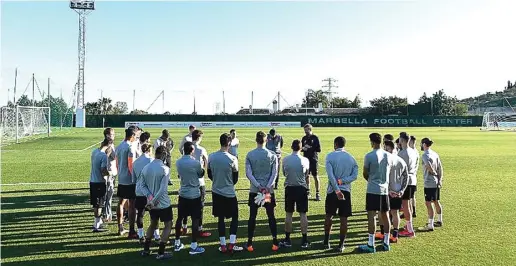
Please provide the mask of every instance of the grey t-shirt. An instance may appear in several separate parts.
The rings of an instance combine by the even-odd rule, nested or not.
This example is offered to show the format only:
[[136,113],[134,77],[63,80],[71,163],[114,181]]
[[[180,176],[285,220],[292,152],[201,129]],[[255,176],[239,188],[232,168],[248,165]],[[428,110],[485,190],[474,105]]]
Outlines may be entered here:
[[142,171],[142,176],[141,183],[137,184],[137,189],[140,189],[147,198],[151,195],[154,197],[152,201],[154,205],[154,209],[162,209],[167,208],[171,205],[171,201],[168,192],[168,182],[170,179],[170,169],[159,159],[155,159],[145,167]]
[[121,185],[127,185],[136,184],[133,181],[131,172],[129,169],[129,159],[133,159],[135,154],[134,145],[129,141],[123,141],[116,149],[116,153],[118,169],[118,179],[119,177],[118,183]]
[[238,161],[236,157],[224,151],[218,151],[209,155],[208,160],[208,168],[212,173],[213,178],[212,187],[212,192],[225,197],[231,198],[236,197],[236,193],[233,182],[233,173],[238,171]]
[[419,156],[418,152],[414,149],[409,147],[406,148],[408,149],[403,149],[399,151],[398,156],[403,159],[407,166],[408,176],[408,185],[415,186],[417,185],[417,172],[418,168]]
[[[208,154],[207,156],[207,152],[205,148],[201,146],[196,143],[194,143],[194,153],[193,155],[195,160],[197,160],[199,164],[200,162],[201,167],[204,167],[205,163],[204,159],[205,157],[207,161]],[[200,177],[199,180],[201,186],[205,186],[205,181],[204,177]]]
[[[155,159],[151,158],[148,154],[143,154],[142,156],[138,157],[135,161],[133,165],[133,169],[132,173],[134,182],[137,183],[139,179],[143,178],[142,177],[141,172],[142,172],[144,167],[154,160]],[[138,189],[136,189],[136,196],[146,196]]]
[[238,151],[239,143],[239,139],[235,137],[231,142],[229,152],[230,154],[236,157],[238,157]]
[[266,148],[274,153],[280,157],[281,157],[281,149],[283,145],[283,139],[281,135],[277,134],[273,136],[270,134],[268,134],[267,137],[266,144]]
[[350,154],[344,149],[338,149],[333,152],[329,153],[326,157],[326,169],[328,176],[329,180],[327,192],[328,194],[338,191],[336,190],[351,192],[351,183],[357,179],[358,173],[358,165],[354,157]]
[[197,160],[191,156],[187,155],[183,155],[176,163],[177,172],[181,180],[180,183],[179,196],[188,199],[195,199],[201,197],[200,190],[200,183],[199,181],[202,176],[202,170],[201,166]]
[[389,191],[398,192],[404,192],[408,184],[408,176],[407,165],[404,160],[400,157],[399,157],[395,155],[393,157],[392,155],[393,162],[393,166],[391,169],[389,176]]
[[[422,158],[422,162],[424,177],[424,188],[437,188],[439,180],[440,178],[442,181],[443,171],[441,161],[439,155],[431,149],[429,149],[423,153]],[[425,166],[427,163],[431,166],[433,170],[436,175],[432,175]]]
[[91,166],[90,181],[88,182],[97,183],[105,183],[105,180],[103,175],[102,174],[102,168],[108,168],[108,158],[107,154],[99,149],[96,149],[92,151],[91,158]]
[[268,150],[263,147],[259,147],[251,151],[247,154],[245,163],[246,167],[246,175],[251,182],[250,193],[259,193],[259,187],[265,187],[269,189],[270,193],[273,193],[272,185],[273,185],[277,174],[278,168],[278,159],[276,155],[272,151]]
[[388,195],[389,183],[389,174],[391,170],[393,164],[392,155],[381,149],[374,149],[374,150],[366,154],[364,162],[364,169],[368,170],[369,175],[367,187],[367,193],[379,195]]
[[282,167],[283,174],[286,178],[284,183],[285,187],[294,186],[302,186],[307,188],[306,180],[307,174],[309,170],[309,160],[301,155],[299,152],[295,152],[290,155],[286,156],[283,160]]

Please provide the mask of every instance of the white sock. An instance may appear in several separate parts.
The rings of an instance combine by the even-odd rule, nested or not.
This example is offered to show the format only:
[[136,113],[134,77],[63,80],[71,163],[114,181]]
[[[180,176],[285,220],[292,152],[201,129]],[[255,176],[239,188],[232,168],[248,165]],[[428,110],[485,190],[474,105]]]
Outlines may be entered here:
[[144,236],[144,229],[142,228],[138,228],[138,234],[139,238],[143,238]]
[[103,224],[103,220],[99,217],[97,218],[99,219],[98,224],[99,226]]
[[202,231],[202,225],[198,227],[198,231]]
[[223,246],[227,245],[226,244],[226,239],[227,238],[223,237],[218,238],[220,239],[220,244]]
[[183,223],[182,228],[187,229],[187,224],[184,224]]
[[197,242],[192,242],[191,245],[191,249],[193,249],[193,250],[197,248]]
[[429,229],[430,228],[434,228],[434,219],[432,218],[431,220],[429,217],[428,222]]
[[230,235],[230,243],[232,244],[236,244],[236,235]]
[[98,229],[99,226],[98,221],[98,219],[100,218],[96,217],[95,216],[94,221],[93,227],[96,229]]
[[181,244],[181,243],[180,239],[176,239],[175,241],[175,245],[178,246],[182,245]]
[[414,232],[413,227],[413,226],[412,222],[408,221],[410,222],[407,222],[407,229],[409,233],[410,233]]
[[389,245],[390,243],[390,233],[385,233],[384,236],[384,244]]
[[155,229],[154,234],[154,238],[156,239],[160,239],[160,236],[159,229]]
[[437,214],[437,218],[438,222],[441,222],[442,224],[442,212],[441,214]]
[[368,234],[368,245],[370,246],[374,246],[375,234]]

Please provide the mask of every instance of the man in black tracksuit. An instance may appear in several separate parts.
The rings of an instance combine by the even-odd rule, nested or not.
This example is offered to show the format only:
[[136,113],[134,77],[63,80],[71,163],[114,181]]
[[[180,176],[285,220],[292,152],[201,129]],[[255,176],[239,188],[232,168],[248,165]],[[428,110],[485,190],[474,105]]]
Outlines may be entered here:
[[[307,123],[304,127],[305,135],[302,139],[302,145],[303,145],[302,149],[304,157],[308,158],[310,163],[309,171],[315,179],[316,192],[316,196],[315,200],[320,202],[320,181],[318,175],[318,155],[321,151],[320,141],[318,137],[312,133],[312,125]],[[310,185],[309,178],[307,178],[308,195],[310,198]]]

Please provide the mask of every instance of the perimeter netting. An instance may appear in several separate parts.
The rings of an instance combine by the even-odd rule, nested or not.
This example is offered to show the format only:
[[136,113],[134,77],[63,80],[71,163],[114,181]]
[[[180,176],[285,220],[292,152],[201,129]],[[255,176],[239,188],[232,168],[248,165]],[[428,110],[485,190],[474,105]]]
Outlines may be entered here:
[[486,112],[483,117],[482,128],[484,130],[507,130],[516,131],[516,112],[506,113]]
[[19,142],[21,139],[37,135],[46,134],[50,134],[49,115],[49,107],[40,107],[19,106],[15,107],[1,107],[1,135],[3,144],[8,144],[14,142]]

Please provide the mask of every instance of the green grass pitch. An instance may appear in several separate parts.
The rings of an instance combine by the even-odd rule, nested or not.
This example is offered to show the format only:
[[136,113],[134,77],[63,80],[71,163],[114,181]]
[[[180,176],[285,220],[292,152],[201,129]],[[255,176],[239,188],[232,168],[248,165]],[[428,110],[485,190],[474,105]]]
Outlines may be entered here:
[[[208,206],[204,210],[205,229],[213,233],[212,237],[200,240],[199,244],[207,249],[201,256],[190,256],[186,250],[176,254],[168,263],[184,265],[254,265],[271,264],[338,265],[386,265],[391,264],[416,265],[514,265],[516,258],[516,234],[514,204],[516,200],[516,158],[513,145],[516,135],[509,132],[482,132],[476,128],[317,128],[313,131],[320,137],[323,150],[319,164],[324,165],[325,155],[333,149],[333,138],[339,134],[347,138],[347,150],[357,158],[360,168],[358,180],[352,185],[352,199],[354,214],[350,221],[347,248],[344,255],[320,250],[323,238],[324,202],[309,201],[309,239],[313,244],[310,250],[300,250],[299,217],[294,218],[293,248],[272,252],[265,210],[259,212],[253,253],[244,252],[230,256],[217,253],[218,241],[216,221],[211,215],[211,192],[207,196]],[[115,224],[109,225],[110,231],[105,233],[90,233],[93,220],[89,199],[90,152],[102,136],[102,129],[71,129],[62,131],[54,130],[51,137],[27,141],[21,144],[2,147],[1,158],[2,176],[1,185],[1,263],[7,265],[162,265],[153,258],[140,258],[140,246],[135,242],[117,236]],[[392,251],[373,254],[355,254],[354,247],[367,241],[367,222],[365,212],[365,181],[362,177],[363,156],[370,150],[368,134],[375,131],[382,134],[389,133],[397,135],[399,131],[407,131],[420,139],[428,135],[435,141],[434,148],[441,156],[445,173],[442,194],[443,214],[445,226],[431,233],[418,233],[415,239],[401,239],[399,243],[392,245]],[[243,172],[243,156],[256,146],[253,141],[256,129],[239,129],[240,147],[240,180],[237,185],[240,212],[239,243],[244,244],[247,233],[248,208],[246,203],[249,184]],[[416,227],[425,225],[427,217],[424,202],[421,166],[418,181]],[[210,153],[218,149],[218,137],[225,129],[206,129],[202,144]],[[277,190],[277,212],[279,238],[283,237],[285,216],[283,190]],[[291,139],[303,137],[303,128],[281,129],[277,130],[286,140],[285,152],[289,152]],[[174,167],[171,176],[175,183],[168,190],[173,203],[177,203],[178,180]],[[172,129],[171,133],[176,145],[185,133],[184,129]],[[328,183],[324,167],[320,167],[323,194]],[[331,244],[336,247],[338,240],[338,227],[334,226]],[[152,140],[159,137],[160,129],[150,129]],[[116,129],[117,145],[122,138],[122,129]],[[189,247],[190,239],[183,236],[182,241]],[[174,151],[174,160],[178,157],[177,146]],[[207,188],[211,189],[211,181],[207,180]]]

